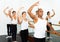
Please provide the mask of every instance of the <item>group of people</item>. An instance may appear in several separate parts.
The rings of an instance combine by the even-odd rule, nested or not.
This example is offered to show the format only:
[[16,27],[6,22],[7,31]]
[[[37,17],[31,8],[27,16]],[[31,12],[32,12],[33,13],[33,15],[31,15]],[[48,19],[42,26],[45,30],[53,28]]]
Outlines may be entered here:
[[[22,12],[22,16],[19,16],[19,13],[20,9],[18,12],[13,10],[12,12],[12,8],[8,10],[8,13],[6,13],[6,11],[8,8],[8,7],[4,9],[4,12],[6,16],[10,19],[10,21],[7,25],[8,38],[9,36],[10,38],[12,34],[12,41],[14,42],[18,42],[16,40],[17,28],[17,24],[20,24],[21,25],[21,29],[20,34],[22,42],[27,42],[28,38],[28,33],[29,35],[28,28],[28,27],[32,27],[34,29],[34,33],[33,38],[34,36],[34,42],[47,42],[45,41],[46,37],[45,35],[46,31],[51,31],[54,33],[57,33],[53,28],[51,24],[51,20],[50,22],[52,16],[53,17],[55,14],[54,9],[53,12],[54,13],[51,17],[50,14],[49,10],[47,13],[47,16],[44,20],[43,15],[44,15],[43,12],[44,12],[42,8],[40,8],[36,11],[36,15],[33,14],[35,13],[32,13],[33,8],[36,6],[38,6],[39,2],[37,2],[33,4],[27,11],[28,14],[32,19],[34,23],[35,24],[31,24],[29,19],[26,18],[26,11],[24,11]],[[50,33],[48,32],[46,33],[48,33],[48,37],[50,37]]]

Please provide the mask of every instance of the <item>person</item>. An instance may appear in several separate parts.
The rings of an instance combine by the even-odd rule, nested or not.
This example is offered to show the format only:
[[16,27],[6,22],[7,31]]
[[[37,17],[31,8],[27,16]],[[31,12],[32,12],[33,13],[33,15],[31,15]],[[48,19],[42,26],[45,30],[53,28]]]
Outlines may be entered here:
[[22,42],[28,42],[28,33],[29,35],[28,31],[28,27],[30,23],[28,19],[26,17],[26,12],[24,10],[22,13],[22,17],[20,17],[20,21],[21,29],[20,34]]
[[11,22],[12,34],[12,41],[14,42],[18,42],[16,41],[17,29],[17,24],[19,24],[19,17],[18,13],[19,15],[19,10],[17,11],[12,11],[12,13],[11,18],[12,18]]
[[39,4],[39,2],[37,2],[35,3],[29,8],[27,12],[28,12],[29,16],[33,19],[34,23],[34,39],[35,41],[33,42],[45,42],[45,38],[46,38],[45,34],[46,30],[46,26],[48,25],[53,33],[57,33],[56,32],[53,28],[54,27],[50,26],[50,24],[42,17],[43,15],[43,11],[40,7],[38,10],[38,15],[37,13],[38,17],[35,16],[32,12],[33,8]]
[[58,23],[60,24],[60,20]]
[[[52,20],[51,19],[55,14],[54,10],[52,8],[53,14],[54,15],[50,15],[50,11],[47,12],[46,20],[48,21],[51,26],[52,26]],[[47,39],[48,39],[52,38],[50,36],[50,32],[47,32]],[[50,29],[48,25],[47,26],[47,30],[50,31]]]
[[9,22],[7,24],[7,32],[8,36],[5,38],[11,38],[12,37],[11,34],[12,36],[11,31],[12,33],[11,26],[11,14],[12,8],[8,10],[8,14],[6,11],[9,7],[6,7],[3,11],[6,16],[7,16],[9,20],[8,19]]
[[18,42],[16,40],[17,28],[18,20],[18,16],[16,11],[12,11],[12,16],[11,14],[12,19],[11,22],[12,34],[12,41],[14,42]]

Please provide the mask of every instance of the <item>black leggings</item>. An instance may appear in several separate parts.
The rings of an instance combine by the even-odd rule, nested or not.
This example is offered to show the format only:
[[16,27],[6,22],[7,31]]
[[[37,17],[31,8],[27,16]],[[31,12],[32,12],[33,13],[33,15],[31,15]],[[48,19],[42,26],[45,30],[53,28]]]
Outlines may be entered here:
[[22,42],[27,42],[28,38],[28,29],[24,30],[21,30],[20,34]]
[[17,31],[17,24],[11,24],[12,32],[12,41],[16,41],[16,37]]
[[11,28],[11,24],[7,24],[7,30],[8,36],[9,36],[13,35],[11,34],[12,30]]
[[46,42],[46,39],[44,38],[34,38],[34,42]]
[[[50,37],[50,32],[47,32],[47,37]],[[50,28],[47,24],[47,30],[50,31]],[[49,24],[52,26],[52,24],[50,22]]]

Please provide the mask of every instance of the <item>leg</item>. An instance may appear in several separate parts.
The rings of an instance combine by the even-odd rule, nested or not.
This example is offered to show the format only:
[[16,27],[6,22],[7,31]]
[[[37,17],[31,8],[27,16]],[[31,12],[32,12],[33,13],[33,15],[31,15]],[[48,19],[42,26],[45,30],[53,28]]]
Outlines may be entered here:
[[28,38],[28,30],[22,30],[20,34],[21,34],[20,37],[21,35],[22,42],[27,42]]
[[8,36],[11,36],[11,28],[10,24],[7,24],[7,30]]
[[16,37],[17,29],[17,25],[12,25],[12,41],[16,41]]
[[[50,37],[50,32],[47,32],[47,37]],[[47,30],[50,31],[49,25],[48,27],[47,25]]]

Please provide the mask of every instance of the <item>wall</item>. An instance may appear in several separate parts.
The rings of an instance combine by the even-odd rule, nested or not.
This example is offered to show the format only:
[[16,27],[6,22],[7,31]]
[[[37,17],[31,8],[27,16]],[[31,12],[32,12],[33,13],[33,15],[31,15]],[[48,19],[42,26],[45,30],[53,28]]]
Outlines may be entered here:
[[[0,0],[0,35],[6,35],[7,34],[7,30],[6,25],[8,22],[8,20],[6,16],[4,15],[3,10],[5,7],[10,6],[8,7],[12,8],[17,11],[18,8],[22,6],[26,7],[21,11],[27,11],[28,8],[34,3],[38,1],[38,0],[34,0],[33,1],[31,0]],[[59,3],[60,5],[60,0],[39,0],[41,2],[40,3],[39,6],[38,6],[33,9],[33,13],[35,13],[35,11],[36,11],[38,7],[43,8],[44,12],[44,17],[46,17],[46,12],[49,11],[52,13],[52,9],[54,9],[56,14],[55,15],[52,19],[52,23],[58,23],[58,22],[60,19],[59,20],[60,14],[60,7]],[[60,27],[56,26],[53,26],[55,30],[60,30]],[[20,29],[19,25],[18,28],[18,34],[20,30]],[[27,15],[27,16],[29,19],[31,18]],[[31,31],[33,30],[29,29],[31,33]]]

